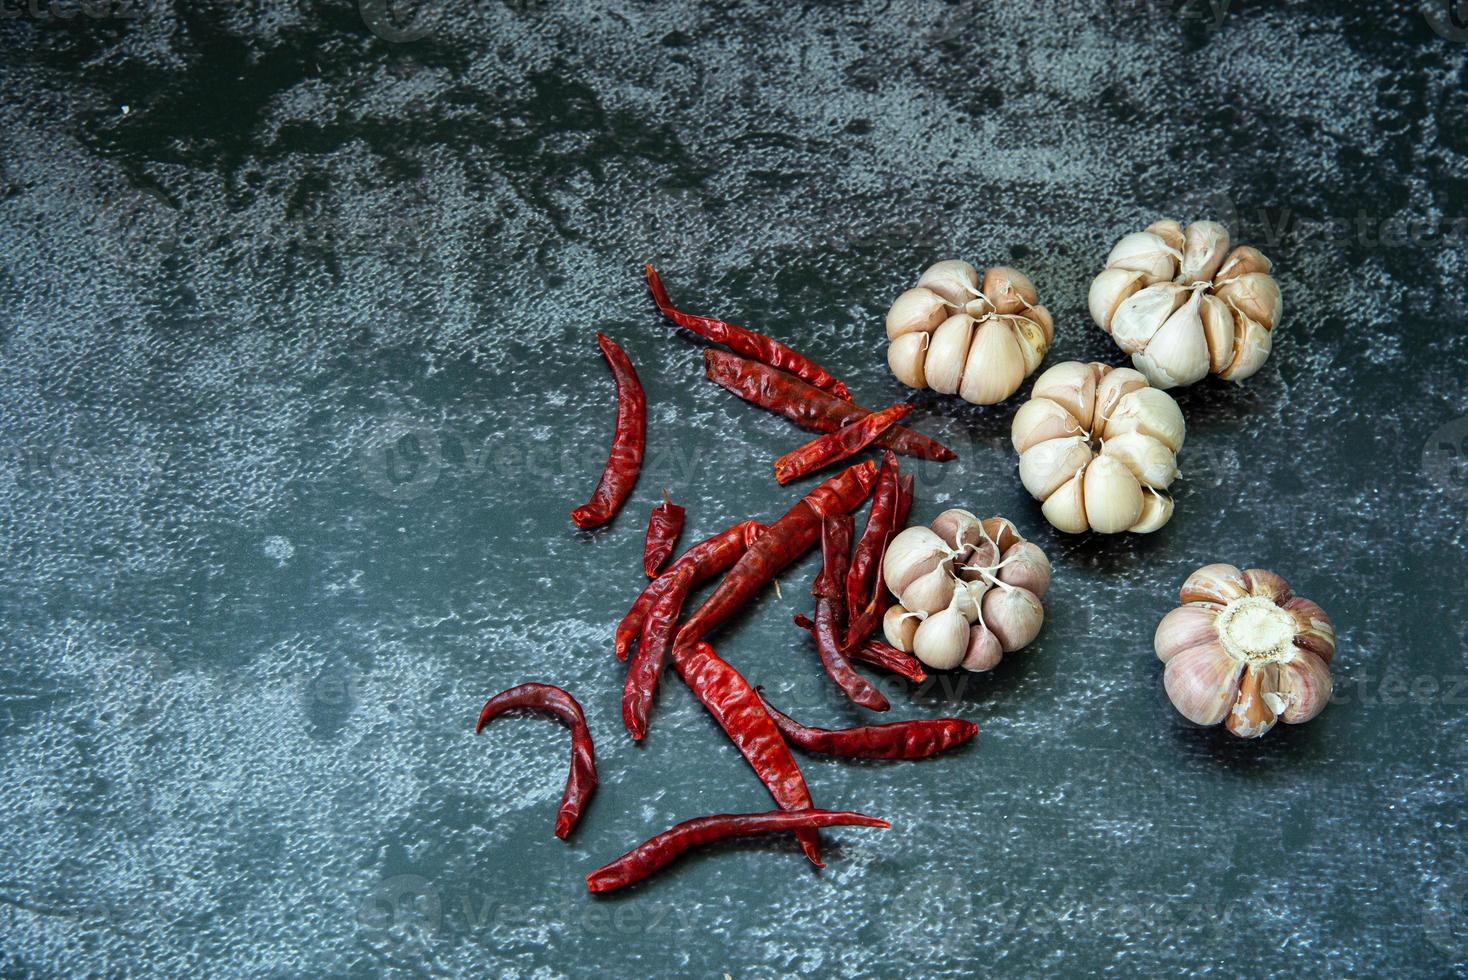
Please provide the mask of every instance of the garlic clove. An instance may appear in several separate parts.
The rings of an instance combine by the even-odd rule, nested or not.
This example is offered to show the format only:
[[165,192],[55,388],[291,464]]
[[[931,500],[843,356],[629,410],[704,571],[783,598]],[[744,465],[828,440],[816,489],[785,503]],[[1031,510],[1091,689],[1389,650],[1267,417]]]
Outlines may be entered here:
[[966,622],[971,623],[978,619],[982,601],[989,588],[985,583],[972,583],[960,581],[955,584],[951,606],[963,616]]
[[1020,455],[1019,474],[1022,483],[1035,499],[1044,501],[1092,460],[1092,452],[1087,439],[1077,436],[1049,440],[1035,445]]
[[1319,605],[1305,598],[1293,597],[1283,605],[1295,621],[1297,631],[1293,641],[1295,646],[1318,655],[1327,665],[1332,660],[1336,646],[1336,632],[1331,618]]
[[1038,599],[1043,599],[1051,582],[1052,567],[1044,552],[1032,542],[1020,541],[1009,547],[1003,554],[997,576],[1001,582],[1027,590]]
[[1154,491],[1144,494],[1142,516],[1128,531],[1141,534],[1151,533],[1159,529],[1169,521],[1174,511],[1174,502],[1171,497]]
[[1179,475],[1175,454],[1163,443],[1151,436],[1136,431],[1123,433],[1115,438],[1106,440],[1101,449],[1101,455],[1113,457],[1127,467],[1141,484],[1158,489],[1166,489]]
[[1178,260],[1182,257],[1180,251],[1172,247],[1160,236],[1151,232],[1137,232],[1126,235],[1116,243],[1108,257],[1105,267],[1142,272],[1144,285],[1171,280],[1176,276]]
[[1014,544],[1023,540],[1011,521],[1002,517],[991,517],[983,520],[982,524],[986,540],[993,542],[1001,554]]
[[915,332],[930,332],[949,316],[949,311],[941,296],[927,288],[912,288],[900,294],[889,309],[886,320],[887,337],[893,341],[904,335]]
[[1189,224],[1184,232],[1183,256],[1180,266],[1179,281],[1185,284],[1210,281],[1222,265],[1229,248],[1229,232],[1223,225],[1212,221],[1200,221]]
[[1226,369],[1234,354],[1234,317],[1231,310],[1224,301],[1211,294],[1207,294],[1203,298],[1200,312],[1209,353],[1209,370],[1216,375]]
[[1235,566],[1224,563],[1213,563],[1197,569],[1184,582],[1180,590],[1180,602],[1184,604],[1196,602],[1208,602],[1224,605],[1249,595],[1248,586],[1241,571]]
[[1199,605],[1183,605],[1170,610],[1160,622],[1154,635],[1154,649],[1159,659],[1165,663],[1177,655],[1191,648],[1209,643],[1216,643],[1219,638],[1215,622],[1219,611],[1211,606]]
[[1148,387],[1148,381],[1142,373],[1132,368],[1111,368],[1097,382],[1094,425],[1102,427],[1115,411],[1117,405],[1123,397],[1133,391]]
[[1025,317],[1038,325],[1043,333],[1046,347],[1053,341],[1054,333],[1053,317],[1049,310],[1043,305],[1034,305],[1025,312]]
[[969,636],[969,622],[954,608],[945,608],[924,620],[914,634],[913,653],[924,664],[935,669],[951,669],[960,665],[967,648]]
[[1084,498],[1087,518],[1092,529],[1100,533],[1117,533],[1127,530],[1135,524],[1141,516],[1143,505],[1143,492],[1137,478],[1123,465],[1113,457],[1103,456],[1097,458],[1085,469],[1084,484]]
[[1196,291],[1188,302],[1174,312],[1153,335],[1143,350],[1133,353],[1133,363],[1154,386],[1162,389],[1195,383],[1207,375],[1210,364],[1209,352],[1200,313],[1202,291]]
[[1267,329],[1273,329],[1278,323],[1282,315],[1282,297],[1276,281],[1266,273],[1252,272],[1240,275],[1217,287],[1213,293]]
[[973,297],[979,282],[978,270],[967,261],[952,259],[936,262],[924,271],[917,284],[918,288],[925,288],[938,295],[952,308],[960,309]]
[[1300,724],[1317,716],[1329,701],[1333,690],[1333,681],[1325,660],[1308,651],[1300,650],[1295,658],[1281,665],[1279,693],[1287,700],[1287,706],[1281,713],[1280,718],[1288,724]]
[[927,386],[938,392],[951,395],[958,392],[973,333],[974,319],[966,314],[959,313],[946,319],[933,333],[926,357],[925,368]]
[[1293,596],[1292,589],[1284,579],[1274,572],[1262,569],[1252,568],[1244,570],[1242,576],[1251,595],[1268,598],[1277,605],[1284,606]]
[[1048,339],[1039,323],[1027,317],[1015,315],[1007,318],[1016,337],[1024,362],[1024,375],[1027,376],[1038,368],[1048,350]]
[[1084,499],[1084,471],[1081,471],[1047,497],[1042,504],[1042,513],[1053,526],[1066,533],[1082,533],[1089,529]]
[[1073,416],[1063,407],[1051,399],[1035,397],[1024,403],[1016,413],[1011,426],[1011,439],[1015,450],[1021,454],[1040,443],[1054,439],[1072,437],[1085,437],[1085,431]]
[[1143,287],[1143,273],[1134,270],[1108,268],[1094,279],[1088,292],[1088,308],[1094,322],[1103,330],[1110,334],[1112,319],[1119,305]]
[[1184,249],[1186,240],[1184,230],[1178,221],[1170,219],[1161,219],[1154,222],[1145,229],[1146,232],[1154,234],[1161,238],[1173,250],[1180,252]]
[[924,365],[930,338],[928,334],[923,332],[904,333],[888,345],[888,364],[895,377],[902,383],[912,388],[921,389],[926,386]]
[[1123,353],[1133,354],[1146,348],[1158,331],[1189,298],[1189,289],[1168,280],[1147,286],[1120,303],[1111,320],[1111,335]]
[[950,548],[958,549],[966,545],[975,545],[984,540],[981,521],[972,513],[960,508],[952,508],[941,513],[930,524],[931,531]]
[[1207,643],[1178,653],[1167,662],[1164,672],[1164,687],[1170,700],[1184,717],[1198,725],[1215,725],[1222,721],[1236,697],[1243,663],[1229,656],[1219,643]]
[[965,654],[960,666],[969,671],[978,672],[992,670],[1002,659],[1003,651],[997,639],[982,623],[971,626]]
[[982,604],[982,620],[998,641],[1003,652],[1009,653],[1024,647],[1034,640],[1042,627],[1044,615],[1043,607],[1038,598],[1024,588],[993,588],[984,597]]
[[1241,677],[1238,696],[1228,712],[1225,725],[1231,733],[1241,738],[1257,738],[1268,732],[1275,724],[1278,714],[1271,703],[1283,705],[1277,694],[1279,668],[1274,664],[1246,666]]
[[1228,367],[1218,374],[1226,380],[1240,382],[1250,377],[1260,369],[1268,358],[1272,348],[1272,332],[1236,309],[1232,309],[1235,320],[1235,343],[1233,357]]
[[1015,393],[1025,378],[1025,360],[1013,331],[1005,321],[992,318],[980,323],[968,354],[959,393],[966,401],[981,405],[995,404]]
[[1090,427],[1096,400],[1097,377],[1090,365],[1075,361],[1058,363],[1048,369],[1037,378],[1031,390],[1031,399],[1046,399],[1059,405],[1072,415],[1083,430]]
[[1106,421],[1103,435],[1104,439],[1112,439],[1126,432],[1136,431],[1156,438],[1175,453],[1182,447],[1185,437],[1185,423],[1175,400],[1165,392],[1153,387],[1144,387],[1130,392],[1122,397]]
[[948,559],[949,550],[943,540],[926,527],[915,526],[907,528],[895,535],[889,543],[883,559],[882,570],[884,583],[897,596],[915,579],[930,572]]
[[914,636],[922,618],[912,613],[900,604],[896,604],[889,607],[883,617],[883,631],[888,643],[906,653],[912,653]]
[[995,312],[1002,314],[1020,313],[1037,303],[1038,295],[1034,284],[1026,275],[1010,267],[999,266],[988,269],[984,275],[981,290],[993,305]]
[[1273,267],[1273,262],[1252,246],[1240,245],[1230,253],[1214,278],[1215,282],[1222,284],[1229,280],[1251,272],[1270,273]]
[[955,578],[945,561],[930,571],[913,579],[899,594],[899,602],[909,610],[934,614],[946,608],[952,603],[955,590]]
[[976,319],[982,319],[995,313],[994,306],[982,295],[971,299],[965,304],[962,311]]

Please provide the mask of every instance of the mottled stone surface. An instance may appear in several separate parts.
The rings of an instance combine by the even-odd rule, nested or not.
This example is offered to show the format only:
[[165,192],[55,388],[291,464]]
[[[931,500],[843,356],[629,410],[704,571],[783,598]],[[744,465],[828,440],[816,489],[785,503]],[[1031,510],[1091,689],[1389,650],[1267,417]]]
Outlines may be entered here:
[[[0,391],[5,459],[0,491],[0,971],[313,975],[402,971],[511,976],[1204,971],[1445,975],[1468,969],[1464,471],[1468,31],[1411,3],[1154,2],[792,5],[782,9],[434,0],[415,14],[376,2],[156,4],[125,20],[6,0],[0,27]],[[929,261],[952,255],[1027,269],[1059,322],[1050,360],[1122,358],[1085,315],[1085,289],[1115,238],[1160,216],[1221,218],[1276,259],[1287,310],[1271,361],[1244,389],[1210,381],[1180,395],[1190,428],[1174,521],[1149,539],[1066,538],[1051,531],[1017,482],[1005,404],[988,410],[920,394],[914,424],[960,449],[958,464],[918,466],[917,519],[953,505],[1012,516],[1057,564],[1042,638],[993,673],[895,691],[894,718],[953,712],[981,724],[978,743],[952,757],[913,764],[807,762],[816,801],[890,816],[893,830],[828,832],[829,869],[813,873],[786,839],[725,846],[610,901],[587,898],[581,876],[656,830],[702,812],[766,809],[769,797],[684,688],[668,682],[642,749],[621,733],[610,629],[640,585],[641,528],[664,487],[689,508],[688,542],[744,517],[778,515],[798,491],[774,486],[768,461],[806,436],[703,382],[699,345],[656,319],[639,276],[650,259],[685,305],[763,327],[822,360],[873,406],[906,397],[884,367],[883,310]],[[1187,725],[1166,703],[1149,637],[1187,571],[1212,559],[1275,568],[1337,617],[1337,700],[1317,721],[1246,744]],[[722,653],[811,724],[851,724],[788,615],[808,606],[809,558],[718,638]],[[593,330],[625,344],[650,393],[650,461],[627,511],[604,532],[577,533],[565,515],[588,494],[606,450],[613,398]],[[603,786],[569,844],[550,835],[568,744],[554,722],[508,720],[471,735],[484,696],[532,678],[565,685],[588,707]]]

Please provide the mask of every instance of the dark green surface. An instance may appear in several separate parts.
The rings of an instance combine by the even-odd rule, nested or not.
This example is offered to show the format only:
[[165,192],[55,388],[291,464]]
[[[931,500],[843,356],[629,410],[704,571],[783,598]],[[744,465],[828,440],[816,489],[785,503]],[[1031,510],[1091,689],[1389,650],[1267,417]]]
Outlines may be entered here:
[[[1394,3],[851,4],[781,8],[441,3],[418,11],[259,2],[146,8],[127,20],[7,3],[0,25],[0,404],[4,419],[0,602],[0,969],[7,973],[650,975],[1154,973],[1451,975],[1468,967],[1468,858],[1462,837],[1468,685],[1464,630],[1465,270],[1465,31],[1435,10]],[[1056,562],[1044,634],[994,673],[893,690],[895,717],[955,713],[981,724],[977,745],[919,765],[808,761],[816,802],[889,816],[893,830],[829,832],[828,870],[815,874],[788,840],[738,844],[692,858],[632,893],[591,901],[581,876],[646,836],[698,813],[767,808],[766,794],[685,689],[670,681],[640,750],[621,733],[609,632],[639,586],[642,524],[665,485],[689,510],[688,542],[744,517],[775,517],[799,491],[775,487],[768,462],[806,436],[703,382],[699,346],[655,318],[639,275],[654,260],[678,301],[765,328],[823,361],[872,406],[907,397],[885,370],[881,314],[929,261],[952,256],[1025,268],[1058,321],[1051,362],[1122,358],[1085,316],[1085,289],[1115,238],[1158,217],[1219,218],[1275,259],[1286,307],[1272,360],[1244,389],[1208,382],[1179,396],[1189,423],[1174,521],[1149,539],[1066,538],[1050,531],[1015,476],[1007,404],[986,410],[924,393],[913,423],[959,450],[958,464],[918,466],[917,520],[954,505],[1012,517]],[[1319,719],[1248,744],[1186,725],[1165,701],[1149,638],[1189,570],[1215,559],[1275,569],[1336,616],[1336,701]],[[810,724],[852,723],[788,615],[808,607],[809,558],[718,638],[721,652]],[[650,460],[627,511],[606,531],[578,534],[565,516],[591,489],[607,443],[612,390],[592,337],[599,328],[625,344],[650,393]],[[569,845],[550,836],[566,763],[566,735],[551,722],[504,722],[475,739],[471,722],[484,696],[526,679],[561,683],[585,702],[598,745],[602,788]]]

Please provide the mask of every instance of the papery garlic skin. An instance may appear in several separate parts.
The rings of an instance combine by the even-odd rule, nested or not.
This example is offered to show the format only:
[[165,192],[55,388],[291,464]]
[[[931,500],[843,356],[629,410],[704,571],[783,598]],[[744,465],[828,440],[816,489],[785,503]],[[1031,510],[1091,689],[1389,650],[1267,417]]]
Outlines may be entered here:
[[1279,287],[1271,274],[1272,262],[1251,246],[1239,245],[1231,249],[1228,229],[1213,221],[1198,221],[1184,228],[1171,220],[1156,222],[1145,231],[1125,235],[1112,249],[1104,269],[1093,281],[1087,301],[1094,323],[1110,335],[1156,389],[1190,385],[1211,374],[1239,383],[1259,371],[1272,349],[1272,334],[1283,313]]
[[1328,703],[1333,688],[1329,668],[1336,646],[1334,626],[1325,611],[1312,601],[1294,596],[1286,580],[1272,572],[1258,569],[1242,570],[1222,563],[1205,566],[1192,573],[1180,589],[1181,605],[1164,616],[1154,635],[1154,650],[1164,664],[1164,687],[1175,708],[1193,723],[1206,726],[1223,723],[1232,734],[1242,738],[1257,738],[1268,732],[1278,720],[1294,725],[1314,718]]
[[1098,363],[1064,362],[1048,369],[1034,382],[1031,399],[1018,410],[1011,425],[1012,442],[1019,455],[1019,476],[1027,491],[1042,503],[1041,512],[1057,528],[1065,532],[1150,533],[1165,525],[1173,513],[1172,499],[1163,493],[1178,476],[1176,455],[1185,440],[1186,426],[1176,402],[1167,393],[1150,386],[1142,372],[1127,368],[1114,368]]
[[1039,302],[1032,280],[1017,270],[1000,266],[981,272],[965,261],[953,259],[937,262],[924,271],[916,287],[899,295],[887,313],[888,365],[901,383],[919,389],[927,387],[944,394],[956,394],[973,404],[996,404],[1012,396],[1043,359],[1053,339],[1053,318]]
[[1040,547],[1022,538],[1011,522],[999,516],[981,520],[969,511],[955,508],[941,513],[929,527],[909,526],[892,539],[883,562],[883,582],[898,599],[885,613],[882,628],[888,642],[934,669],[991,670],[1008,654],[1033,642],[1043,624],[1044,612],[1041,600],[1050,585],[1052,567]]

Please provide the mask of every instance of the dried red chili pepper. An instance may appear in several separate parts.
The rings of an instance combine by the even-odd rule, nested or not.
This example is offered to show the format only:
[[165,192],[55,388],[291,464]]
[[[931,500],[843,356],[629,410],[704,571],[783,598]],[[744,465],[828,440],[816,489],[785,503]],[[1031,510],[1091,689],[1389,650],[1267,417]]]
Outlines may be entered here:
[[672,576],[681,566],[690,565],[695,568],[693,586],[729,570],[746,550],[750,543],[766,530],[766,525],[747,519],[692,546],[670,565],[664,573],[644,588],[615,631],[614,647],[617,658],[625,660],[634,640],[640,635],[647,612],[672,583]]
[[846,627],[843,588],[846,577],[853,521],[849,514],[828,516],[824,519],[822,536],[823,568],[813,584],[812,593],[815,598],[815,614],[814,633],[821,662],[828,675],[852,702],[875,711],[886,711],[890,706],[888,700],[865,678],[853,669],[845,653],[842,637]]
[[669,645],[696,572],[693,565],[685,565],[671,573],[673,582],[652,605],[645,619],[636,653],[632,656],[625,679],[622,706],[624,724],[634,741],[645,737],[648,714],[665,662]]
[[646,878],[665,867],[690,849],[731,838],[839,826],[856,826],[886,829],[891,825],[888,821],[854,812],[808,809],[801,811],[773,811],[755,814],[723,814],[700,817],[685,821],[657,835],[613,861],[587,875],[588,890],[592,892],[607,892],[624,887]]
[[572,520],[583,529],[595,528],[609,521],[622,506],[635,484],[645,450],[646,426],[646,398],[635,369],[624,351],[605,334],[597,333],[598,343],[616,381],[617,407],[614,439],[602,476],[589,502],[571,511]]
[[831,464],[851,457],[872,443],[876,437],[912,410],[911,404],[898,404],[855,421],[835,431],[820,436],[785,454],[774,462],[776,481],[784,485]]
[[896,759],[918,759],[933,755],[966,742],[977,733],[977,725],[967,720],[952,718],[926,719],[834,730],[808,727],[796,721],[775,708],[761,690],[757,690],[763,704],[789,743],[806,751],[851,758]]
[[644,566],[646,575],[650,578],[657,578],[660,569],[670,556],[683,526],[686,512],[685,508],[673,504],[666,490],[664,490],[664,502],[653,508],[646,533],[644,552]]
[[[845,652],[849,659],[871,665],[903,677],[914,683],[920,684],[927,678],[920,662],[914,657],[882,641],[869,639],[860,645],[847,647]],[[802,614],[795,614],[793,618],[796,625],[814,634],[815,622]]]
[[[699,642],[674,647],[673,662],[681,677],[744,756],[782,810],[806,810],[814,806],[805,781],[783,738],[753,689],[739,672],[720,657],[707,643]],[[818,867],[823,866],[819,851],[819,838],[814,831],[802,831],[798,836],[809,859]]]
[[490,698],[481,710],[475,730],[476,734],[494,718],[509,710],[520,708],[547,713],[559,719],[571,729],[572,743],[571,768],[557,815],[555,835],[564,840],[575,826],[598,783],[592,740],[582,708],[573,696],[558,687],[541,683],[528,683],[513,687]]
[[849,616],[855,617],[869,602],[887,543],[894,534],[893,523],[900,493],[898,464],[890,449],[884,456],[866,525],[853,554],[845,584]]
[[[832,432],[851,422],[872,414],[870,410],[840,399],[780,370],[720,350],[705,349],[706,375],[708,379],[750,403],[783,416],[801,427],[818,432]],[[956,460],[956,454],[935,440],[899,425],[894,425],[879,436],[873,444],[913,457],[939,461]]]
[[689,619],[676,638],[675,646],[686,645],[707,635],[741,608],[782,570],[806,552],[820,536],[822,518],[827,514],[847,513],[859,506],[868,494],[875,480],[876,466],[868,461],[853,466],[816,487],[754,541],[713,592]]
[[900,480],[901,494],[893,523],[894,535],[905,529],[913,502],[915,481],[913,474],[904,474]]
[[850,394],[845,385],[813,361],[783,344],[757,332],[716,319],[688,314],[674,307],[658,275],[650,264],[645,267],[649,288],[660,313],[678,325],[713,342],[722,344],[740,354],[777,369],[786,371],[842,400],[849,400]]

